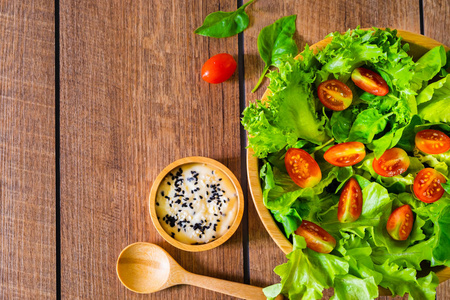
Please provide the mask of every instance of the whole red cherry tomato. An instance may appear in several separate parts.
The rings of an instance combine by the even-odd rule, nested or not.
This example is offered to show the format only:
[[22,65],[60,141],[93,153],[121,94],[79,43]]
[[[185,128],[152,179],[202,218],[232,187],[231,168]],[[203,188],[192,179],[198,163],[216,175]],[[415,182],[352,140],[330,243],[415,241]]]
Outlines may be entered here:
[[352,102],[353,96],[351,89],[347,85],[340,81],[335,79],[331,79],[333,80],[328,80],[321,83],[318,88],[318,96],[320,100],[324,106],[335,111],[340,111],[344,110],[349,107]]
[[237,64],[233,57],[229,54],[225,53],[215,55],[207,60],[202,67],[202,79],[210,83],[214,84],[221,83],[225,81],[231,77],[236,70]]

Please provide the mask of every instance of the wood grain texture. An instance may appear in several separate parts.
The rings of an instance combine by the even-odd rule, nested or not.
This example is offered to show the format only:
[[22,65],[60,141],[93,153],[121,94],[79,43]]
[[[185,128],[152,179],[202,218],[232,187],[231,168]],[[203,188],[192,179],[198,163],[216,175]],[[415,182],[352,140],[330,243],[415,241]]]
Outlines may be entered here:
[[77,1],[61,1],[61,132],[61,175],[62,297],[70,299],[228,299],[228,297],[198,288],[182,286],[173,288],[147,296],[137,295],[125,289],[120,283],[115,273],[115,263],[120,252],[126,245],[139,241],[148,241],[161,245],[187,270],[195,273],[239,282],[243,282],[242,232],[239,228],[232,238],[219,248],[200,253],[183,252],[163,241],[151,224],[148,203],[148,197],[152,182],[163,168],[171,162],[182,157],[197,155],[210,157],[218,160],[228,167],[240,178],[240,148],[238,82],[237,72],[226,84],[212,85],[202,81],[199,72],[204,61],[214,54],[226,51],[237,58],[237,37],[217,40],[194,35],[193,30],[200,25],[208,13],[219,10],[236,10],[236,1]]
[[[323,39],[326,34],[333,31],[343,31],[361,24],[361,27],[387,27],[401,29],[419,33],[420,31],[419,1],[395,1],[391,2],[383,1],[285,1],[281,3],[272,3],[260,1],[254,4],[249,12],[253,21],[250,28],[245,32],[245,70],[247,102],[261,98],[268,84],[267,79],[255,94],[249,93],[257,81],[264,65],[257,52],[257,36],[262,27],[269,25],[282,16],[297,14],[297,34],[295,38],[301,50],[306,43],[311,44]],[[252,201],[249,202],[250,261],[251,270],[250,274],[251,284],[267,285],[279,282],[279,278],[272,271],[272,276],[268,275],[273,267],[286,261],[285,257],[281,250],[276,247],[275,243],[267,243],[268,236],[263,227],[254,208]],[[266,262],[261,262],[260,257],[263,253],[272,258]],[[380,300],[395,299],[407,299],[407,297],[387,297],[381,296]],[[326,290],[323,299],[329,299],[333,294],[331,290]],[[444,31],[445,27],[439,27],[440,32]],[[438,299],[442,297],[438,292]],[[440,10],[434,9],[435,13]],[[252,239],[253,234],[256,238]]]
[[[449,18],[450,14],[450,0],[423,0],[424,28],[424,34],[437,40],[445,45],[450,47],[450,34],[449,36],[450,20]],[[439,300],[450,299],[450,279],[445,282],[440,284],[437,289],[437,299]]]
[[0,299],[56,299],[55,220],[55,106],[54,3],[41,1],[0,1],[0,182]]

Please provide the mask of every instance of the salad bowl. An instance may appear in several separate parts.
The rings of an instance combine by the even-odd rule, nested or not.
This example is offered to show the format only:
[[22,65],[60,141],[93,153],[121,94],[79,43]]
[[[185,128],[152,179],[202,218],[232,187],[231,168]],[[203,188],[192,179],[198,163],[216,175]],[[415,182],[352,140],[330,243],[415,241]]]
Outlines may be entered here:
[[[252,148],[248,148],[247,153],[247,171],[250,190],[256,210],[265,228],[278,247],[286,254],[292,253],[293,245],[280,228],[269,210],[265,206],[263,202],[263,194],[260,176],[261,162],[256,156]],[[397,35],[402,38],[402,41],[409,44],[410,48],[408,53],[415,61],[432,48],[443,45],[445,50],[449,52],[449,48],[434,40],[425,36],[407,31],[397,30]],[[450,278],[450,268],[440,267],[434,267],[433,269],[438,277],[440,283]],[[318,50],[322,49],[331,42],[332,37],[329,37],[309,47],[316,53]],[[390,295],[389,290],[379,287],[379,296]],[[267,89],[260,102],[265,102],[271,94],[271,91]],[[299,59],[300,53],[296,58]]]

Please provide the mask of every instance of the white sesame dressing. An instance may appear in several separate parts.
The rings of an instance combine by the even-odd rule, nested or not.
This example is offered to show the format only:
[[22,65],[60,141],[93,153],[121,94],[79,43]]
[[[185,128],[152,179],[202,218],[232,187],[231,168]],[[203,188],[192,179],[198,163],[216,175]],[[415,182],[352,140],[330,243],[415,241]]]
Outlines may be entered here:
[[160,223],[165,231],[170,235],[179,241],[188,244],[200,244],[207,243],[220,237],[228,230],[236,217],[237,209],[237,193],[232,183],[226,175],[221,171],[204,164],[193,163],[184,165],[173,170],[164,178],[159,187],[156,200],[156,212]]

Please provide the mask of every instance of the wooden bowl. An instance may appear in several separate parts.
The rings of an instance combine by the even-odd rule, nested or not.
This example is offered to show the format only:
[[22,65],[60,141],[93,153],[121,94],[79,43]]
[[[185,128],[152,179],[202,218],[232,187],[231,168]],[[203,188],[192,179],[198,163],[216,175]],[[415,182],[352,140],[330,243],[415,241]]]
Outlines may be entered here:
[[[286,255],[293,250],[293,245],[286,237],[277,225],[269,210],[264,205],[260,178],[259,175],[259,171],[260,167],[258,158],[254,154],[254,152],[250,147],[247,152],[247,171],[250,190],[253,200],[255,206],[259,216],[264,226],[269,234],[275,242]],[[404,42],[409,43],[410,47],[410,51],[408,53],[416,60],[429,50],[442,44],[432,39],[419,34],[401,30],[398,30],[398,35],[403,38]],[[450,268],[444,268],[435,273],[439,276],[440,283],[450,278]],[[310,47],[316,52],[329,44],[332,39],[332,37],[322,40]],[[267,101],[267,97],[272,93],[267,89],[262,97],[262,101]],[[388,295],[390,294],[388,290],[380,288],[380,295]],[[447,52],[450,48],[448,46],[444,46]],[[299,56],[296,57],[298,60]]]
[[[242,190],[238,180],[228,168],[219,162],[209,158],[196,156],[194,157],[188,157],[180,159],[170,164],[162,170],[153,183],[149,198],[149,208],[152,221],[159,234],[168,242],[172,245],[180,249],[193,252],[198,252],[212,249],[224,243],[232,236],[239,226],[244,212],[244,199]],[[193,163],[204,164],[214,169],[217,169],[224,173],[231,182],[237,194],[237,209],[235,218],[230,227],[222,236],[214,240],[204,244],[197,244],[193,245],[184,243],[177,240],[167,233],[159,222],[156,207],[156,203],[157,193],[161,183],[168,173],[184,165],[191,164]]]

